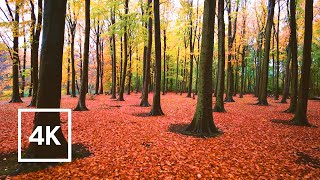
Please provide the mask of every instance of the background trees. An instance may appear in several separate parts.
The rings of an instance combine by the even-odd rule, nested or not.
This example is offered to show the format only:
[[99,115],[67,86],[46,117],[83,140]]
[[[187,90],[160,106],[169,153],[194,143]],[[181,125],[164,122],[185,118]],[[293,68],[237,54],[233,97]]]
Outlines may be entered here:
[[[195,98],[198,91],[199,81],[201,44],[203,40],[201,19],[204,9],[202,0],[159,1],[160,39],[163,43],[157,44],[152,41],[153,30],[152,23],[155,19],[152,1],[128,1],[124,0],[106,2],[99,0],[91,0],[92,4],[90,16],[91,21],[89,33],[87,62],[83,55],[85,50],[83,44],[85,27],[84,4],[77,0],[67,0],[66,31],[65,42],[63,58],[62,94],[66,94],[69,88],[72,96],[80,95],[82,86],[87,86],[84,91],[92,98],[96,95],[111,94],[114,99],[119,92],[119,100],[125,100],[124,92],[131,93],[133,89],[137,92],[142,91],[141,106],[148,106],[153,103],[148,100],[149,92],[156,92],[157,78],[161,76],[160,84],[164,94],[174,91],[181,94],[186,93],[186,96]],[[299,83],[302,75],[303,35],[303,19],[304,1],[270,1],[262,0],[251,2],[244,0],[238,1],[225,1],[227,8],[218,13],[217,25],[213,26],[214,34],[218,39],[214,44],[213,64],[212,68],[213,74],[212,86],[216,101],[212,104],[214,111],[225,112],[223,101],[233,101],[233,96],[239,94],[242,98],[246,94],[254,94],[259,100],[259,105],[267,105],[267,96],[273,96],[277,100],[280,92],[281,103],[290,98],[290,105],[287,111],[294,113],[297,106],[297,99]],[[41,14],[42,1],[38,0],[23,1],[16,0],[0,3],[1,11],[0,37],[1,63],[2,70],[0,74],[1,86],[1,97],[13,96],[18,102],[28,89],[32,97],[30,106],[36,106],[38,79],[38,54],[41,29]],[[317,99],[320,93],[319,56],[319,11],[315,8],[312,43],[310,75],[309,81],[310,87],[309,98]],[[86,74],[84,71],[86,62],[88,65],[87,82],[80,82]],[[228,21],[222,23],[224,13],[228,13]],[[161,73],[157,72],[159,58],[161,66]],[[157,56],[159,48],[164,51]],[[227,39],[228,45],[224,45]]]

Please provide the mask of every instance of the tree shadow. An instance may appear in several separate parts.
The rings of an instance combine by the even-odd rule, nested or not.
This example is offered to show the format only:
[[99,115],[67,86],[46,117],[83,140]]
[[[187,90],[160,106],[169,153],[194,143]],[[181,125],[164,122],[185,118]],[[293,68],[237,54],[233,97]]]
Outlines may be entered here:
[[117,105],[112,105],[108,107],[115,108],[119,108],[123,106]]
[[317,128],[317,126],[315,125],[310,124],[308,125],[298,125],[291,122],[293,121],[289,120],[284,120],[276,119],[272,119],[271,122],[279,124],[282,124],[290,126],[301,126],[313,128]]
[[189,125],[190,124],[184,124],[180,123],[182,124],[171,124],[168,129],[169,131],[177,134],[181,134],[185,135],[184,132]]
[[134,116],[141,117],[150,117],[150,112],[146,112],[148,113],[135,113],[131,114]]
[[[320,168],[320,159],[307,154],[303,152],[298,151],[297,153],[298,159],[295,161],[297,164],[301,164],[308,165],[314,168]],[[316,149],[316,150],[320,151],[320,148]]]
[[218,133],[214,133],[209,135],[205,135],[205,137],[203,134],[197,135],[199,134],[190,133],[186,131],[187,127],[191,124],[184,124],[180,123],[182,124],[171,124],[168,129],[168,131],[174,133],[197,138],[210,138],[219,136],[223,134],[223,132],[218,129],[219,132]]
[[[6,179],[7,176],[14,176],[31,172],[39,171],[47,168],[64,165],[63,164],[65,163],[19,163],[18,160],[18,153],[16,152],[11,152],[7,153],[0,153],[0,179]],[[84,144],[80,143],[77,143],[72,145],[72,160],[82,159],[91,156],[92,154]],[[22,156],[24,153],[24,151],[22,151]]]

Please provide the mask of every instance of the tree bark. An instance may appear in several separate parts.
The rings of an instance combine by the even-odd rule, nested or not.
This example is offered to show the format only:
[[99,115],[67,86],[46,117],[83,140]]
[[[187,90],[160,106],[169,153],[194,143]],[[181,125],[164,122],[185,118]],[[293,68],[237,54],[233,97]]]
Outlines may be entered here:
[[[116,85],[117,87],[116,82],[117,74],[116,70],[117,72],[116,63],[116,48],[115,33],[112,33],[112,41],[111,45],[112,49],[112,92],[111,99],[116,99]],[[115,9],[116,8],[112,7],[111,12],[111,24],[114,25],[115,23]]]
[[15,14],[13,24],[14,22],[14,26],[12,30],[13,36],[13,61],[12,72],[13,76],[12,81],[13,85],[12,93],[12,97],[9,103],[21,103],[22,101],[20,97],[19,88],[19,46],[18,37],[19,39],[19,2],[16,2],[15,5]]
[[[124,96],[123,98],[125,82],[126,78],[128,57],[128,42],[127,21],[124,26],[124,62],[123,67],[121,80],[120,89],[118,100],[119,101],[124,101]],[[125,13],[127,16],[128,12],[128,8],[129,0],[126,0],[125,3]]]
[[268,79],[269,60],[270,50],[270,43],[272,26],[273,18],[274,14],[275,0],[269,0],[268,9],[268,15],[266,28],[265,33],[266,38],[264,47],[265,47],[264,57],[262,67],[262,74],[261,72],[262,77],[261,86],[261,90],[259,93],[259,102],[256,104],[261,105],[268,105],[267,97]]
[[32,70],[31,68],[32,76],[32,97],[31,101],[29,105],[31,107],[35,107],[36,105],[38,89],[38,59],[39,43],[39,39],[41,31],[42,19],[42,13],[43,15],[42,6],[42,0],[38,0],[38,5],[37,24],[36,21],[35,23],[36,19],[34,12],[34,6],[32,6],[33,8],[31,15],[32,21],[33,21],[35,26],[33,27],[32,31],[33,35],[31,47],[31,62]]
[[297,43],[296,24],[296,1],[294,0],[290,0],[290,32],[291,54],[292,58],[291,69],[292,76],[291,81],[290,103],[290,107],[285,112],[291,113],[295,113],[296,108],[297,104],[298,88],[298,69],[297,50]]
[[148,0],[148,12],[149,16],[148,23],[148,42],[146,51],[145,68],[144,73],[143,90],[142,97],[141,101],[140,106],[145,107],[149,107],[150,105],[148,101],[149,86],[150,82],[149,84],[151,78],[150,77],[150,64],[151,60],[152,42],[152,22],[151,11],[150,13],[151,8],[152,0]]
[[[44,15],[42,43],[40,61],[40,79],[37,103],[37,108],[60,108],[61,94],[62,66],[63,47],[64,39],[65,20],[66,10],[66,0],[57,0],[53,1],[44,1],[44,8],[43,15]],[[62,145],[58,146],[53,143],[50,145],[39,145],[36,143],[30,143],[27,149],[26,158],[67,158],[67,142],[62,132],[61,128],[54,134]],[[44,131],[46,126],[50,126],[52,130],[56,126],[60,126],[60,113],[46,113],[40,112],[35,114],[34,123],[34,129],[38,126],[42,126]]]
[[160,28],[160,14],[159,9],[160,3],[159,5],[159,0],[154,0],[154,16],[155,36],[155,80],[153,100],[152,108],[150,114],[152,116],[159,116],[164,115],[164,114],[161,108],[160,99],[161,79],[161,47]]
[[312,62],[311,54],[312,38],[312,32],[313,10],[313,0],[306,0],[305,5],[305,30],[304,37],[303,58],[301,72],[301,76],[299,90],[298,101],[296,110],[295,115],[292,121],[292,124],[299,125],[309,126],[310,125],[307,118],[307,117],[308,95],[310,78],[310,69]]
[[88,109],[86,106],[86,96],[88,88],[88,74],[89,54],[89,47],[90,27],[90,0],[85,0],[85,37],[84,46],[83,65],[83,69],[81,82],[81,86],[79,98],[77,106],[74,110],[75,111],[87,111]]
[[[213,121],[212,108],[212,69],[213,53],[214,29],[211,27],[214,27],[215,6],[216,2],[215,0],[205,0],[204,5],[203,27],[202,30],[203,37],[207,37],[202,40],[201,48],[200,63],[200,68],[199,87],[197,103],[196,110],[192,121],[185,131],[185,134],[190,135],[202,137],[210,137],[215,136],[219,134],[219,132]],[[221,4],[220,0],[219,3],[219,8],[223,7]],[[224,10],[219,9],[219,13]]]
[[225,108],[224,107],[223,97],[225,86],[224,88],[225,72],[225,31],[224,12],[224,0],[218,0],[218,49],[218,69],[217,84],[216,103],[213,109],[214,112],[226,112]]

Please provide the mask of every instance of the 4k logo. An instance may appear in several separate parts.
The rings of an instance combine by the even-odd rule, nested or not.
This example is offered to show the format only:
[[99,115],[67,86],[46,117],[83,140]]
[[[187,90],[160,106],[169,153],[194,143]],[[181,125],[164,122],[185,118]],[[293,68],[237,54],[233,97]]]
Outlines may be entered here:
[[[71,109],[18,109],[18,162],[71,162],[72,157],[71,156],[71,135],[72,137],[71,128]],[[66,159],[58,159],[54,158],[50,159],[46,159],[34,158],[35,159],[27,158],[22,158],[21,153],[21,148],[22,150],[21,143],[22,136],[21,129],[21,125],[22,113],[28,113],[43,112],[51,112],[64,113],[68,113],[68,136],[67,140],[68,144],[68,158]],[[51,145],[57,146],[61,146],[61,143],[56,136],[56,132],[61,131],[61,126],[37,126],[33,131],[31,135],[28,138],[29,142],[32,143],[37,143],[38,146],[47,146]]]
[[[42,126],[37,126],[37,127],[33,132],[29,138],[29,142],[36,142],[39,144],[37,145],[42,145],[44,141],[46,142],[46,145],[50,145],[51,139],[54,141],[55,145],[61,145],[61,144],[58,140],[55,135],[55,132],[61,127],[56,125],[52,131],[50,131],[50,126],[46,126],[46,131],[45,129],[46,136],[46,140],[45,141],[43,137],[42,134]],[[34,137],[37,136],[39,137]]]

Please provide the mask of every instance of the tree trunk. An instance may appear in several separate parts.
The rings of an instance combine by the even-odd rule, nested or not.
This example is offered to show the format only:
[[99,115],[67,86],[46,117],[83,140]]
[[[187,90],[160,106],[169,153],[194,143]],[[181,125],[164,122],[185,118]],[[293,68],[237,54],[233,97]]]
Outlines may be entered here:
[[[127,21],[124,26],[124,62],[122,72],[121,82],[120,86],[120,90],[119,94],[118,101],[124,101],[124,96],[123,98],[125,82],[126,78],[127,65],[128,57],[128,43],[127,26]],[[125,13],[127,16],[128,12],[128,6],[129,0],[125,0]]]
[[[111,92],[112,94],[111,99],[116,99],[116,85],[117,87],[116,82],[117,74],[116,70],[117,72],[116,65],[116,46],[115,35],[116,34],[112,33],[112,46],[111,44],[112,50],[112,92]],[[113,7],[111,11],[111,24],[114,25],[115,23],[115,8]]]
[[224,12],[224,0],[218,0],[218,49],[218,69],[217,84],[216,103],[213,109],[214,112],[227,112],[224,108],[223,96],[224,92],[225,69],[225,31]]
[[287,52],[287,59],[285,73],[285,78],[283,90],[281,103],[287,103],[287,101],[286,101],[288,97],[289,93],[290,83],[290,69],[291,53],[291,44],[289,39],[289,43],[286,50]]
[[129,63],[128,78],[128,82],[127,95],[130,95],[131,89],[132,72],[132,47],[130,44],[129,51]]
[[178,51],[176,63],[176,84],[175,91],[177,95],[178,93],[178,89],[179,91],[178,86],[178,82],[179,68],[179,60],[180,56],[179,58],[180,52],[180,47],[178,47]]
[[[200,63],[200,68],[199,87],[197,104],[195,113],[192,121],[185,131],[185,134],[202,137],[209,137],[216,136],[219,132],[213,121],[212,108],[212,67],[213,55],[214,29],[211,27],[215,27],[214,26],[215,6],[216,0],[205,0],[204,5],[203,27],[202,30],[203,37],[208,37],[202,40],[201,48]],[[220,9],[224,5],[220,1],[224,0],[219,0],[219,12],[224,11]]]
[[[38,89],[38,58],[39,44],[39,40],[42,24],[42,12],[43,14],[42,7],[42,0],[38,0],[38,7],[37,22],[35,26],[33,27],[32,31],[33,35],[31,47],[31,61],[32,71],[31,69],[32,75],[32,97],[31,101],[29,105],[31,107],[35,107],[36,105]],[[31,16],[32,20],[35,24],[36,18],[34,12],[34,5],[33,7],[32,5],[33,9]]]
[[86,106],[86,96],[88,88],[88,74],[89,54],[89,47],[90,27],[90,0],[85,0],[85,37],[84,46],[83,65],[83,69],[81,82],[81,86],[79,98],[77,106],[74,110],[75,111],[85,111],[89,109]]
[[266,38],[264,47],[265,47],[264,57],[262,65],[262,73],[261,71],[262,78],[261,85],[261,89],[259,92],[259,102],[256,104],[261,105],[268,105],[267,97],[268,81],[268,75],[269,63],[270,47],[270,43],[272,26],[273,18],[274,14],[275,0],[269,0],[268,9],[268,15],[265,33]]
[[149,107],[150,105],[148,101],[149,85],[152,84],[148,82],[151,80],[150,75],[150,64],[151,60],[152,42],[152,20],[151,13],[149,10],[151,10],[150,7],[151,9],[152,0],[148,0],[148,11],[149,16],[148,21],[148,42],[146,51],[145,68],[143,86],[143,90],[142,97],[141,101],[140,106],[145,107]]
[[[44,8],[43,15],[44,15],[42,44],[40,62],[40,83],[37,102],[37,108],[60,108],[61,94],[62,64],[63,49],[65,24],[66,6],[66,0],[56,0],[54,1],[44,1]],[[59,128],[55,135],[61,145],[58,146],[53,143],[50,145],[42,145],[40,146],[36,143],[30,143],[25,154],[27,158],[67,158],[67,142],[62,132],[61,128]],[[46,126],[50,126],[52,130],[56,126],[60,126],[60,113],[46,113],[40,112],[35,114],[34,123],[34,129],[38,126],[42,126],[44,131]]]
[[104,62],[103,51],[104,45],[102,39],[100,39],[100,62],[101,60],[100,69],[100,87],[99,94],[103,94],[103,84],[104,68]]
[[277,54],[276,73],[276,82],[275,95],[274,99],[277,100],[279,99],[279,81],[280,65],[280,59],[279,55],[280,57],[279,46],[279,40],[280,24],[280,1],[278,1],[278,18],[277,16],[278,20],[277,25],[276,42]]
[[12,80],[13,85],[12,94],[12,99],[8,102],[11,103],[21,103],[22,101],[20,97],[19,88],[19,46],[19,40],[18,42],[19,34],[19,7],[18,2],[16,2],[15,7],[14,25],[13,30],[13,61],[12,72],[13,76]]
[[229,0],[228,3],[228,9],[227,7],[228,15],[228,52],[227,77],[227,91],[226,95],[225,102],[235,102],[233,98],[234,86],[234,77],[232,61],[232,56],[231,52],[232,50],[233,44],[236,34],[237,12],[238,14],[238,3],[240,2],[237,2],[237,5],[235,13],[235,19],[233,23],[234,23],[232,26],[231,1],[232,0]]
[[296,24],[296,1],[294,0],[290,0],[290,32],[291,54],[292,58],[291,69],[292,76],[291,81],[290,103],[290,107],[285,112],[291,113],[295,113],[297,104],[298,88],[298,69],[297,50],[297,43]]
[[71,97],[76,97],[76,87],[75,83],[76,77],[75,78],[76,74],[75,67],[74,48],[75,32],[76,28],[76,24],[73,25],[75,26],[70,29],[71,37],[71,49],[70,47],[71,51],[71,72],[72,70],[71,75],[72,73],[71,82],[71,88],[72,92],[71,93]]
[[154,0],[154,16],[155,36],[155,80],[153,100],[152,109],[150,113],[151,116],[157,116],[164,115],[164,114],[161,108],[160,99],[161,79],[161,52],[160,23],[159,0]]
[[22,72],[21,77],[22,82],[21,85],[21,91],[20,96],[23,97],[24,97],[25,85],[25,78],[26,62],[26,56],[27,50],[26,41],[26,37],[25,26],[23,29],[24,38],[23,39],[24,44],[23,55],[23,64],[21,68],[21,74]]
[[312,32],[313,10],[313,0],[306,0],[305,5],[305,30],[304,37],[303,58],[301,72],[300,87],[299,85],[298,105],[296,109],[295,115],[292,121],[293,124],[298,125],[303,125],[307,126],[310,125],[307,118],[308,95],[309,87],[310,73],[310,69],[312,61],[311,55],[312,37]]
[[96,77],[95,94],[97,95],[99,94],[100,78],[101,61],[100,60],[100,47],[99,49],[100,45],[100,22],[98,19],[97,23],[96,32],[96,59],[97,63],[96,72]]
[[162,95],[165,95],[166,93],[166,59],[167,61],[166,54],[166,31],[164,28],[163,32],[164,34],[163,38],[164,36],[164,49],[163,60],[164,58],[163,63],[164,61],[163,66],[163,82],[162,80],[163,84],[163,91]]
[[191,99],[192,88],[193,72],[193,65],[194,51],[193,34],[193,27],[192,18],[193,10],[192,12],[193,4],[193,0],[188,1],[190,2],[190,10],[189,15],[190,21],[189,38],[190,57],[190,72],[189,77],[188,92],[187,97],[190,97]]

